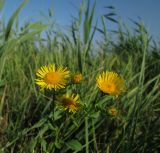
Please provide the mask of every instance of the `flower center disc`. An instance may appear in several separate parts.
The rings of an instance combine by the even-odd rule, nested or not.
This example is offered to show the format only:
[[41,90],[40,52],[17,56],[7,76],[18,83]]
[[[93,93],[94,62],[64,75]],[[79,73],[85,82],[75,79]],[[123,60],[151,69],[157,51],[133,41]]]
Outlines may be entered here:
[[111,110],[112,115],[116,115],[117,113],[117,112],[113,107]]
[[109,93],[111,93],[115,92],[116,88],[114,84],[106,84],[108,85],[104,85],[104,89]]
[[60,82],[61,78],[61,75],[59,73],[55,72],[50,72],[46,74],[44,78],[45,82],[49,84],[53,84],[54,85]]
[[77,109],[77,105],[70,99],[65,98],[62,102],[64,107],[66,107],[73,111]]

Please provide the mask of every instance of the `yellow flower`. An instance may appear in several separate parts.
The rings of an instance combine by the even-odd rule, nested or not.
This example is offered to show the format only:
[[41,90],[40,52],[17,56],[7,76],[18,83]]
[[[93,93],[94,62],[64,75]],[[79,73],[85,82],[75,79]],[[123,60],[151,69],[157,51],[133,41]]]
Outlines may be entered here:
[[77,73],[79,74],[75,74],[73,77],[73,83],[80,83],[81,80],[82,82],[83,78],[83,77],[81,73]]
[[114,106],[110,107],[108,110],[108,114],[115,117],[116,115],[117,117],[118,111]]
[[57,90],[58,89],[65,88],[67,82],[67,78],[68,79],[70,75],[70,71],[68,70],[66,69],[68,68],[64,68],[61,66],[60,65],[57,69],[54,64],[50,65],[52,64],[45,66],[43,66],[39,69],[38,69],[36,74],[38,78],[39,79],[35,79],[37,86],[38,84],[41,88],[42,89],[46,88],[47,89],[51,89],[49,90],[53,89]]
[[99,87],[99,89],[105,93],[107,93],[111,95],[117,96],[121,94],[121,91],[122,93],[125,89],[125,80],[118,75],[117,73],[113,72],[105,71],[107,72],[102,72],[102,74],[101,74],[96,78],[98,87]]
[[79,97],[79,95],[78,94],[74,95],[76,94],[69,95],[67,92],[66,94],[59,98],[58,97],[58,102],[59,106],[66,110],[70,110],[68,111],[71,112],[75,113],[77,110],[79,106],[79,101],[78,103]]

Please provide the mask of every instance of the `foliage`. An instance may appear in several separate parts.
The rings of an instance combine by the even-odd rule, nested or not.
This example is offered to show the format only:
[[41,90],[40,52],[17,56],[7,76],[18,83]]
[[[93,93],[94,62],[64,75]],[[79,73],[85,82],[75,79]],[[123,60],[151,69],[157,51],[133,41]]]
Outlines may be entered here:
[[[42,152],[47,153],[56,152],[60,153],[71,152],[88,152],[135,153],[140,152],[144,153],[157,152],[160,148],[160,123],[159,119],[160,111],[160,88],[159,84],[160,74],[160,63],[159,59],[160,55],[159,48],[156,43],[153,44],[142,22],[134,22],[136,26],[135,30],[126,28],[118,21],[111,17],[115,13],[111,13],[102,17],[102,28],[98,28],[93,22],[95,5],[90,8],[89,2],[87,7],[81,5],[78,16],[73,19],[69,33],[61,32],[57,29],[52,38],[48,35],[51,33],[49,25],[46,25],[41,22],[29,23],[25,24],[22,29],[13,26],[20,11],[25,4],[25,1],[15,12],[8,22],[7,27],[1,18],[0,24],[2,24],[0,31],[0,129],[0,152],[8,153],[12,152],[21,153],[25,153]],[[71,91],[79,94],[81,103],[83,106],[80,110],[73,114],[63,110],[59,110],[53,103],[52,94],[50,91],[41,92],[35,83],[36,73],[37,69],[44,65],[53,63],[66,66],[74,73],[80,72],[83,76],[83,80],[79,83],[66,88],[67,91]],[[97,74],[106,70],[118,72],[126,81],[127,88],[125,93],[116,98],[100,92],[96,85],[96,80]],[[106,26],[106,21],[112,21],[119,26],[118,30],[113,32],[117,37],[116,44],[114,39],[112,40]],[[117,115],[112,115],[108,113],[108,109],[113,107],[117,109]],[[97,42],[94,40],[95,32],[101,34],[102,39]],[[47,30],[48,37],[42,38],[40,35],[43,30]],[[3,6],[4,0],[0,6],[0,11]]]

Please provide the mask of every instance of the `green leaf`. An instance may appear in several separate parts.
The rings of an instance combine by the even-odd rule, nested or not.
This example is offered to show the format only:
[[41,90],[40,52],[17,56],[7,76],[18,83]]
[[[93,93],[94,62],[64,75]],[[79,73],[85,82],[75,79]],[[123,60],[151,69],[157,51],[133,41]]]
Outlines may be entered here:
[[35,148],[37,143],[37,139],[32,139],[29,143],[28,145],[27,143],[27,149],[29,153],[32,153],[33,152]]
[[46,152],[46,149],[47,143],[44,139],[40,138],[40,140],[39,140],[41,145],[44,152]]
[[74,139],[72,140],[68,142],[67,141],[67,146],[71,149],[75,151],[81,151],[83,147],[82,146],[82,145],[78,140]]
[[96,119],[100,116],[100,111],[96,112],[94,112],[90,114],[90,117]]
[[115,23],[117,23],[119,22],[111,17],[104,15],[105,18]]
[[46,125],[39,131],[38,135],[39,137],[43,137],[43,135],[48,129],[49,128],[48,125]]
[[[47,25],[42,23],[38,21],[39,22],[30,23],[24,30],[24,32],[29,30],[33,30],[40,31],[49,27]],[[23,33],[23,32],[22,31],[22,33]]]
[[28,40],[32,41],[35,40],[35,35],[40,33],[43,29],[39,29],[41,30],[37,30],[26,34],[22,36],[18,39],[17,43],[22,43]]
[[0,0],[0,12],[3,8],[5,3],[5,0]]
[[7,83],[3,80],[0,80],[0,88],[4,87],[6,84]]
[[10,18],[8,23],[7,26],[5,33],[5,41],[7,41],[9,37],[13,24],[17,16],[21,10],[26,4],[29,0],[25,0],[17,9]]
[[55,142],[55,147],[59,149],[61,148],[61,143],[58,141]]
[[62,116],[60,111],[55,111],[54,115],[54,119],[55,121],[61,118]]

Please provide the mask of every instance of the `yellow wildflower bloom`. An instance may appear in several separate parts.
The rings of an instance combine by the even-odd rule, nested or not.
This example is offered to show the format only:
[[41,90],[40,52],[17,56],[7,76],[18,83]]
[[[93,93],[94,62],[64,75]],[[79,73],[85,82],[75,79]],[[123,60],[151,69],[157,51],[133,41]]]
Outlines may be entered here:
[[77,110],[79,106],[79,101],[78,103],[79,97],[78,93],[76,96],[75,94],[69,95],[67,92],[66,94],[59,98],[58,97],[58,102],[59,106],[66,110],[69,110],[69,112],[75,113]]
[[46,88],[47,89],[51,89],[49,90],[53,89],[57,90],[58,89],[65,88],[65,87],[67,83],[67,79],[68,79],[70,75],[70,71],[66,68],[64,68],[61,66],[60,65],[57,69],[56,67],[53,63],[52,65],[43,66],[39,69],[38,69],[36,74],[38,78],[39,79],[35,79],[37,86],[38,84],[41,88],[42,89]]
[[83,77],[81,73],[77,73],[79,74],[75,74],[73,77],[73,83],[80,83],[83,79]]
[[110,107],[108,110],[108,114],[115,117],[116,115],[117,117],[118,111],[114,106]]
[[122,93],[125,89],[125,80],[118,75],[117,73],[113,72],[105,71],[107,72],[102,72],[102,74],[101,74],[96,78],[98,87],[99,87],[99,89],[105,93],[107,93],[111,95],[117,96],[121,94],[121,91]]

